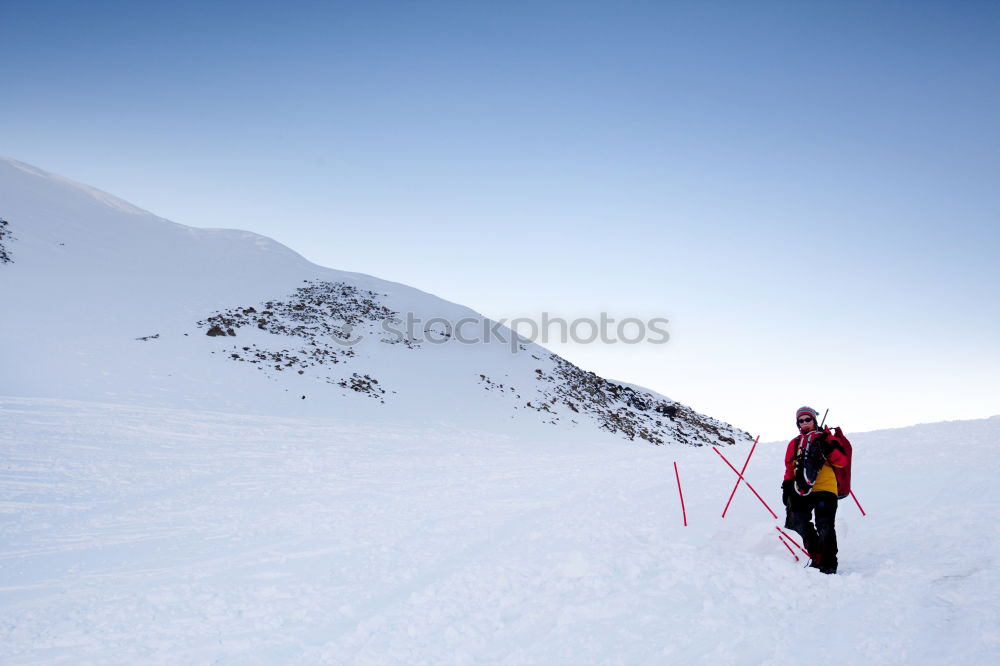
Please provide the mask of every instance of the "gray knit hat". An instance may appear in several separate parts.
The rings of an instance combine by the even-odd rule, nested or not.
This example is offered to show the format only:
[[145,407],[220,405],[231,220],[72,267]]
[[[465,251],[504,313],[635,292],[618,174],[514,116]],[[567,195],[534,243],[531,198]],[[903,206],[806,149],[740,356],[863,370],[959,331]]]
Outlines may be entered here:
[[808,406],[804,406],[799,408],[796,412],[796,425],[800,416],[804,414],[808,414],[812,416],[818,428],[819,423],[818,418],[818,412],[814,409]]

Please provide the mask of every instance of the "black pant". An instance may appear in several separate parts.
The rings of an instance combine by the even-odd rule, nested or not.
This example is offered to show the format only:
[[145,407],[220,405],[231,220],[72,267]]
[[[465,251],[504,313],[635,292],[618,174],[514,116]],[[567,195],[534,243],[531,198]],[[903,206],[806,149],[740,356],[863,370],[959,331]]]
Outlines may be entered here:
[[[837,496],[831,492],[822,491],[812,493],[803,497],[793,493],[788,513],[789,527],[800,534],[803,539],[803,546],[810,554],[812,565],[825,573],[835,573],[838,565],[837,558],[838,549],[835,527],[835,518],[838,501]],[[815,526],[812,521],[815,512]]]

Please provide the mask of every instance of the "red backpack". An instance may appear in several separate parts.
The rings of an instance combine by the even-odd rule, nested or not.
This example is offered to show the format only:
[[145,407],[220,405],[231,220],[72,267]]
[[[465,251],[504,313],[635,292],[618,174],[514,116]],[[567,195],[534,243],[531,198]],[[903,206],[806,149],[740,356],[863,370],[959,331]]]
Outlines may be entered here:
[[850,495],[852,452],[852,446],[848,439],[843,433],[838,425],[828,436],[827,441],[834,448],[839,448],[846,458],[846,463],[842,468],[833,467],[834,474],[837,482],[839,499],[844,499]]

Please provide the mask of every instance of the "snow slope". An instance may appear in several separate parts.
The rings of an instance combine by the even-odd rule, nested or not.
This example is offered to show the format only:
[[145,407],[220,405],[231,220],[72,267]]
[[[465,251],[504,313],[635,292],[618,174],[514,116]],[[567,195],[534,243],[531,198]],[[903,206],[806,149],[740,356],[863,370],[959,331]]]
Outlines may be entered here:
[[[1000,653],[999,492],[992,462],[1000,431],[1000,418],[855,434],[855,492],[869,515],[842,501],[838,517],[842,573],[829,577],[801,567],[777,540],[773,520],[746,488],[740,489],[725,521],[719,516],[736,478],[709,448],[533,440],[465,429],[404,427],[338,418],[280,418],[48,399],[4,398],[0,400],[0,663],[201,664],[790,664],[819,649],[824,664],[943,664],[995,662]],[[784,442],[758,445],[746,478],[777,508]],[[690,526],[683,527],[673,469],[678,462]],[[750,447],[741,444],[723,451],[739,467]]]
[[[0,395],[92,400],[144,406],[197,409],[289,417],[340,416],[414,425],[445,424],[507,432],[536,432],[544,424],[552,436],[574,437],[596,431],[658,443],[714,444],[749,440],[748,434],[647,390],[604,380],[533,344],[494,337],[487,342],[460,344],[458,332],[477,340],[497,331],[478,313],[404,285],[317,266],[270,239],[243,231],[191,228],[167,221],[107,194],[13,160],[0,158],[0,218],[9,222],[0,241],[12,261],[0,264],[3,316],[0,320]],[[390,319],[399,330],[408,320],[415,323],[406,339],[386,332]]]

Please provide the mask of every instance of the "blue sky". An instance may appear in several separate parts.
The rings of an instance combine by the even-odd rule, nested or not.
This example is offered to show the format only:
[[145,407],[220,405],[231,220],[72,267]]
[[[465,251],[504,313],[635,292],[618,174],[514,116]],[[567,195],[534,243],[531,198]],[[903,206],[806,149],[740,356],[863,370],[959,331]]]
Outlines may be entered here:
[[856,430],[1000,413],[1000,315],[995,304],[1000,274],[995,258],[1000,232],[1000,4],[984,2],[536,2],[257,3],[1,2],[0,153],[95,186],[184,225],[246,228],[276,238],[318,263],[404,282],[496,317],[537,316],[544,310],[563,317],[668,317],[672,339],[668,345],[550,345],[573,361],[606,376],[645,385],[772,439],[790,434],[793,410],[803,402],[831,410],[831,420]]

